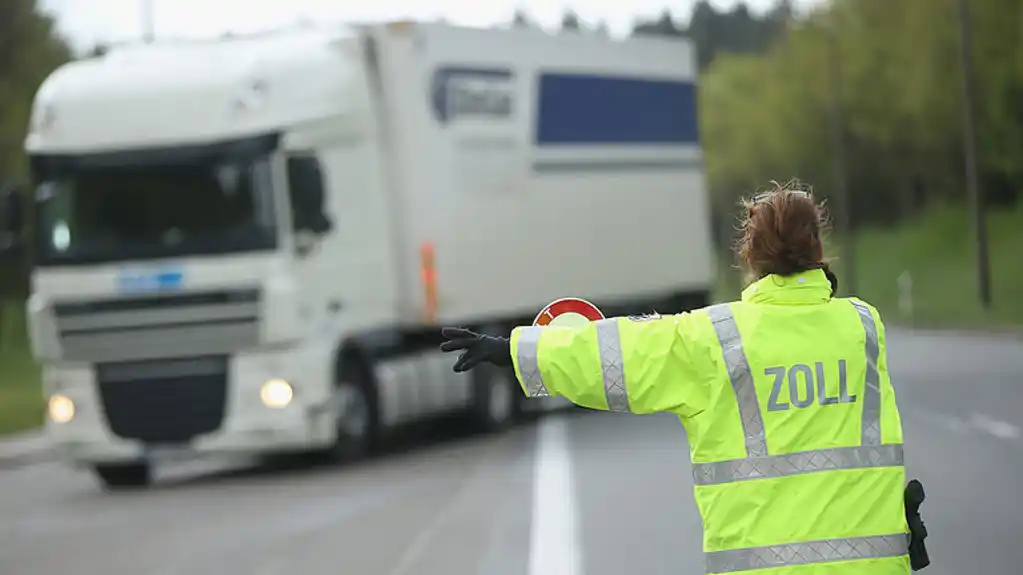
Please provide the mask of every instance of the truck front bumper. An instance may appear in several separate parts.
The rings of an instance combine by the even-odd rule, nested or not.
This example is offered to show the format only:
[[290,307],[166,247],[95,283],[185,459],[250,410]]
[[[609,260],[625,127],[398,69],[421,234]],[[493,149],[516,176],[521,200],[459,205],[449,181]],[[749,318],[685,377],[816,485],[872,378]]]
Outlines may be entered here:
[[[57,457],[74,465],[176,459],[188,459],[227,455],[258,455],[312,450],[329,446],[336,436],[337,411],[334,407],[329,370],[315,368],[327,362],[310,360],[303,349],[235,355],[229,359],[226,374],[203,376],[198,380],[172,377],[118,382],[102,381],[95,368],[89,365],[49,366],[44,369],[44,382],[49,395],[61,394],[74,402],[74,417],[63,424],[47,418],[46,433]],[[260,396],[263,384],[272,379],[282,379],[290,383],[293,393],[290,403],[283,407],[268,407]]]
[[124,439],[104,434],[100,436],[64,436],[58,432],[49,433],[53,452],[57,459],[78,466],[88,466],[101,463],[146,462],[155,463],[229,456],[246,456],[307,451],[328,446],[333,439],[333,432],[319,432],[311,425],[304,422],[292,425],[263,426],[246,429],[225,429],[182,444],[148,445],[141,441]]

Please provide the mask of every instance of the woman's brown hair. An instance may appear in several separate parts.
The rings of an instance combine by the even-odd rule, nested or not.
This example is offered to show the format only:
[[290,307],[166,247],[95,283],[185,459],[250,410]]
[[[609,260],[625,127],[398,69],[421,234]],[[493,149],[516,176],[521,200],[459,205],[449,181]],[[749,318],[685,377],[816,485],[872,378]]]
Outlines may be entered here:
[[827,214],[823,205],[814,199],[810,189],[794,180],[784,184],[772,182],[772,189],[740,202],[746,212],[740,227],[741,235],[736,246],[736,253],[743,268],[756,280],[771,274],[787,276],[813,269],[823,269],[830,273],[824,253],[824,235],[828,226]]

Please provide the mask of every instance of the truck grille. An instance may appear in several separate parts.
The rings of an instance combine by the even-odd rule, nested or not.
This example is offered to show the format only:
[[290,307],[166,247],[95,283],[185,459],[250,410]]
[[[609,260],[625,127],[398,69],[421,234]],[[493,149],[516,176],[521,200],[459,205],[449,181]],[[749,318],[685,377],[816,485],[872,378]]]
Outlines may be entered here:
[[122,299],[92,302],[60,303],[55,306],[55,315],[64,359],[69,361],[102,362],[189,357],[214,354],[225,355],[257,344],[259,339],[260,295],[257,290],[238,291]]
[[199,435],[216,431],[224,419],[227,395],[228,363],[226,357],[204,357],[174,360],[105,364],[97,365],[98,388],[109,429],[120,438],[143,441],[152,444],[186,442]]

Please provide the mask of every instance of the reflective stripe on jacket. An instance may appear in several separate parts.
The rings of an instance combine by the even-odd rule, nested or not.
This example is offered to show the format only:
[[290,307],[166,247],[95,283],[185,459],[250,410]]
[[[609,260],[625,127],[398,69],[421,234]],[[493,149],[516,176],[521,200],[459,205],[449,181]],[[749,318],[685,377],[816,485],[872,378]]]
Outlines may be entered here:
[[691,444],[695,498],[703,520],[705,561],[707,573],[822,574],[909,574],[908,533],[903,500],[904,478],[901,423],[887,369],[884,327],[875,308],[859,300],[831,298],[829,284],[822,271],[815,270],[790,277],[768,276],[744,290],[741,301],[670,316],[606,319],[581,328],[523,327],[514,329],[511,340],[515,371],[526,394],[532,396],[563,396],[584,407],[630,413],[672,412],[680,416]]

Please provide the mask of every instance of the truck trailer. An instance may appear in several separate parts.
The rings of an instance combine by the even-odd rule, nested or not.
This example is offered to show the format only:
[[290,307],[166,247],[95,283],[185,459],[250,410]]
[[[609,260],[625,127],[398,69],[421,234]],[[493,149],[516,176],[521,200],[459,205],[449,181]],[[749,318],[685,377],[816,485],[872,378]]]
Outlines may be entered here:
[[248,37],[126,46],[58,68],[37,92],[26,146],[32,174],[31,294],[27,304],[32,350],[42,367],[47,413],[45,429],[62,461],[93,471],[108,488],[147,485],[153,464],[169,458],[225,454],[359,456],[396,427],[451,413],[469,413],[484,429],[502,430],[522,411],[525,398],[510,370],[486,369],[458,375],[438,349],[440,325],[460,325],[495,334],[529,322],[544,305],[563,296],[586,297],[609,315],[678,312],[707,305],[714,272],[707,188],[697,121],[696,66],[692,46],[685,40],[636,38],[620,41],[586,33],[553,35],[533,29],[476,29],[439,24],[398,22],[336,29],[298,29]]

